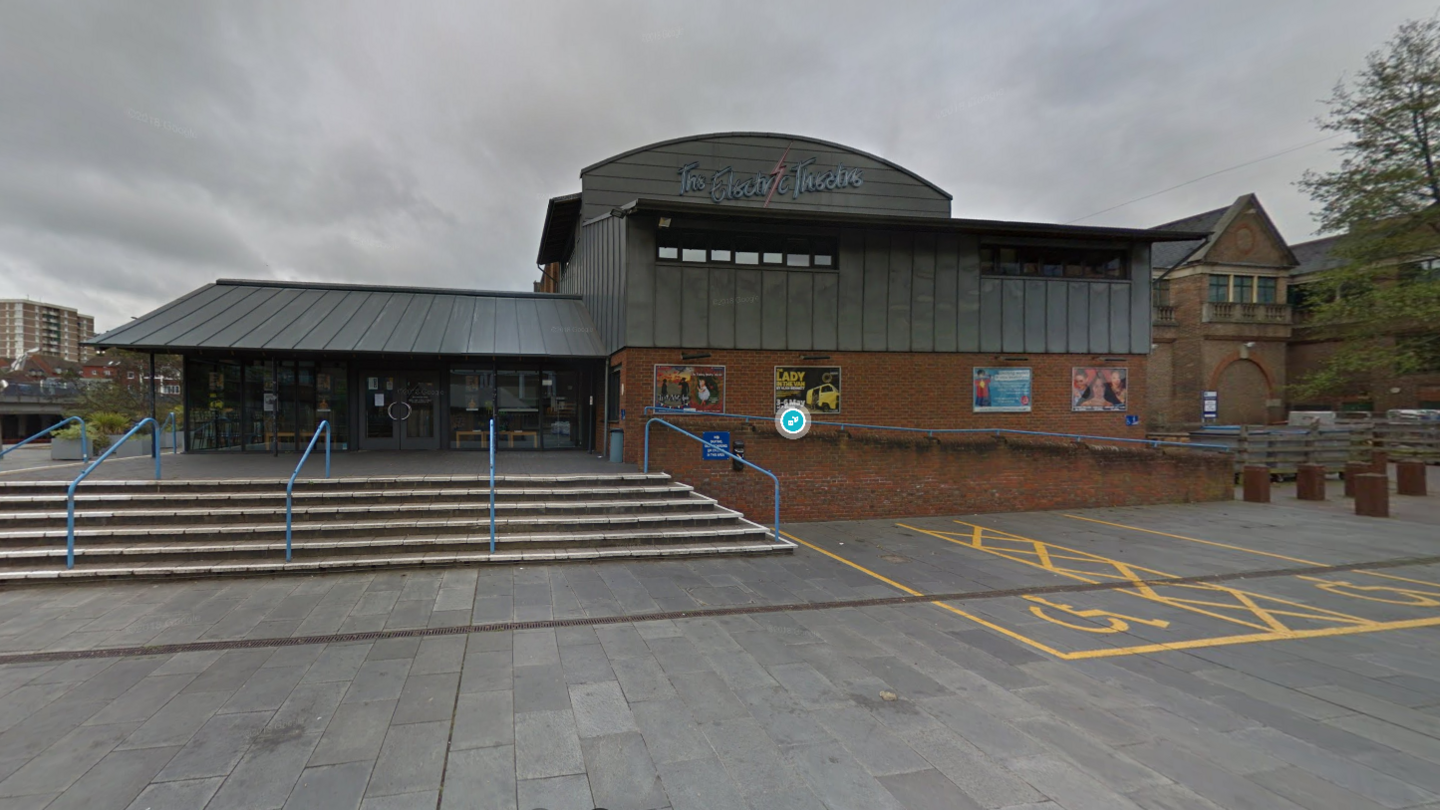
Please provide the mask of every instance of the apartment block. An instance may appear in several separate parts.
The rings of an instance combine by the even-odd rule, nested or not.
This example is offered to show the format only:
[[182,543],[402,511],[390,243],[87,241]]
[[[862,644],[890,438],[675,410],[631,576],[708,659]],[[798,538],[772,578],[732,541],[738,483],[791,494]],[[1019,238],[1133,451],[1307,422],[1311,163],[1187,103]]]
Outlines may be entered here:
[[59,357],[71,362],[83,362],[90,357],[91,349],[80,344],[94,335],[94,317],[78,313],[77,309],[28,300],[0,299],[0,357],[15,358],[29,351]]

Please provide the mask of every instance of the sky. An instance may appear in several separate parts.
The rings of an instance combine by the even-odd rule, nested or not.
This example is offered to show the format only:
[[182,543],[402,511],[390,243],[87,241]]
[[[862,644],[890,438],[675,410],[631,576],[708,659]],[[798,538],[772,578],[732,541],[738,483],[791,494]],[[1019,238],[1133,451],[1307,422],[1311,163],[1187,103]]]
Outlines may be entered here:
[[1147,227],[1228,204],[1253,191],[1293,243],[1313,236],[1312,204],[1294,185],[1304,171],[1333,169],[1337,144],[1315,125],[1334,84],[1388,40],[1403,20],[1434,15],[1437,1],[1286,0],[934,2],[524,2],[51,2],[0,2],[0,298],[25,297],[78,308],[105,331],[219,277],[528,290],[539,274],[534,264],[547,198],[579,190],[579,168],[646,143],[705,132],[773,131],[834,141],[886,157],[951,192],[953,217]]

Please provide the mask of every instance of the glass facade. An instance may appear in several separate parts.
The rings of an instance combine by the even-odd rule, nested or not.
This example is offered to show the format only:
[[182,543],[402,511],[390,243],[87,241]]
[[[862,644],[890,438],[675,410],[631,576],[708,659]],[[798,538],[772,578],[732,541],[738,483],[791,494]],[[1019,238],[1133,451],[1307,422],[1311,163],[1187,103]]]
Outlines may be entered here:
[[494,414],[494,393],[495,377],[492,369],[452,368],[449,373],[450,413],[450,438],[448,446],[452,449],[487,449],[489,421]]
[[313,435],[320,420],[331,421],[333,449],[348,450],[348,369],[344,363],[317,365],[316,361],[240,361],[187,358],[185,369],[188,404],[189,450],[267,451],[276,448],[290,452],[304,447]]

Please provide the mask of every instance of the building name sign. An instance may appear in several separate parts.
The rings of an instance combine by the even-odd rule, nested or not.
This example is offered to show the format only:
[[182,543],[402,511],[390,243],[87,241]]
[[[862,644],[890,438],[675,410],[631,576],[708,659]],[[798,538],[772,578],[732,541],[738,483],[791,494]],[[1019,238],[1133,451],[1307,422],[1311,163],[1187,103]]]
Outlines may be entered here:
[[813,157],[797,163],[787,170],[783,160],[770,172],[761,171],[749,176],[740,175],[732,166],[727,166],[707,175],[696,160],[679,168],[680,185],[679,196],[700,193],[705,194],[715,203],[760,197],[765,198],[767,206],[775,194],[796,199],[807,193],[842,190],[860,187],[864,183],[863,169],[836,164],[835,168],[822,170],[815,166],[817,159]]

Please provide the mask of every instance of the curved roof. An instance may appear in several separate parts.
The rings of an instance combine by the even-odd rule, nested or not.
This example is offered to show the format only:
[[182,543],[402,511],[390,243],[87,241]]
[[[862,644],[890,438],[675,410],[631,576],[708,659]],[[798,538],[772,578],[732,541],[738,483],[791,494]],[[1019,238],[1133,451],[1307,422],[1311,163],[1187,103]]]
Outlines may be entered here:
[[597,168],[633,155],[665,146],[682,143],[734,137],[746,137],[769,138],[781,140],[803,141],[860,155],[911,177],[949,200],[953,200],[953,196],[933,183],[912,171],[891,161],[868,152],[842,144],[813,137],[774,132],[742,131],[734,131],[693,135],[659,141],[629,150],[589,165],[580,170],[581,176]]

